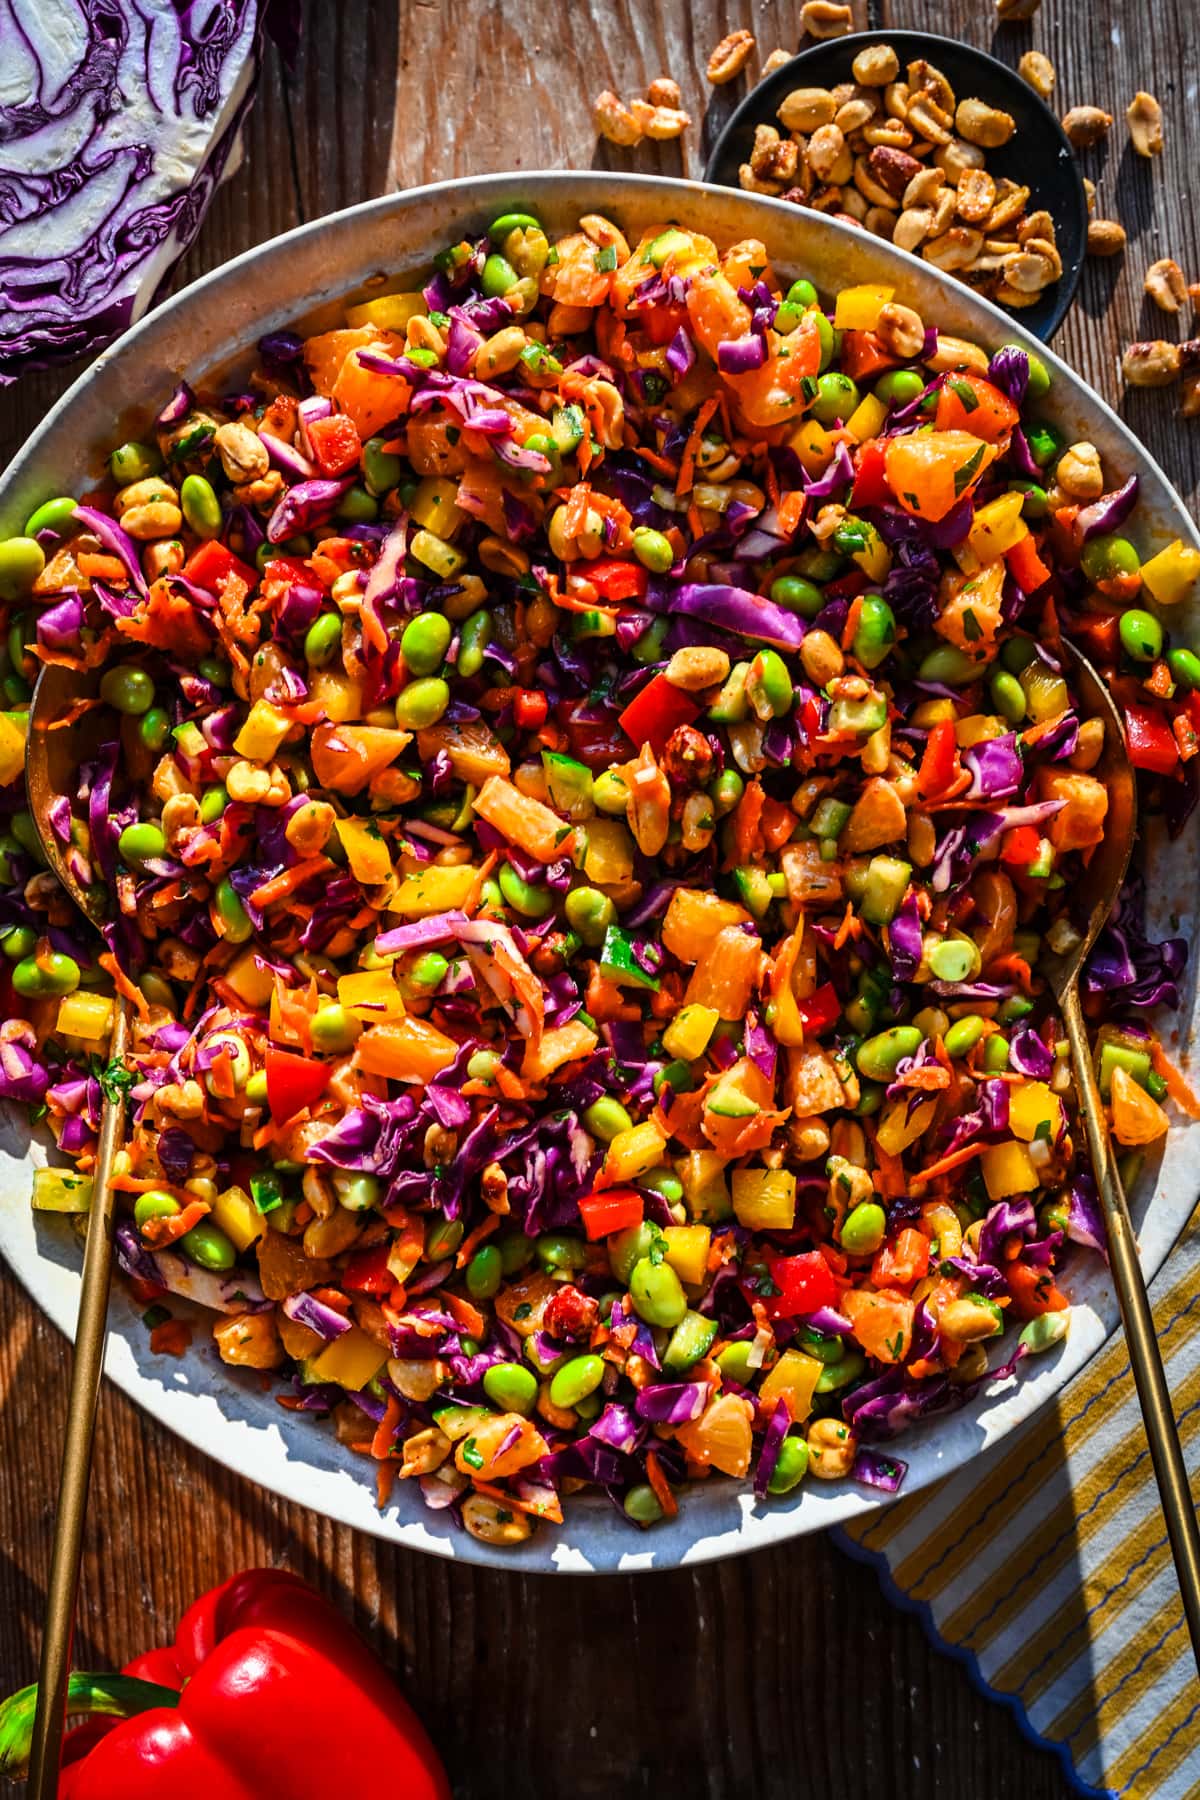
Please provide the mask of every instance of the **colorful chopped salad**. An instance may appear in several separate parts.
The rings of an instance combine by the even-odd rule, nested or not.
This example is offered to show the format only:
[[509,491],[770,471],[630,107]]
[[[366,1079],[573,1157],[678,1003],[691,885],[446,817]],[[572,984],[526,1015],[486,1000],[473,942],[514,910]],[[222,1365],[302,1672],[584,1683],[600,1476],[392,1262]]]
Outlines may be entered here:
[[[1060,1028],[1040,961],[1079,942],[1069,903],[1105,830],[1104,724],[1079,707],[1060,646],[1068,633],[1108,676],[1149,808],[1180,824],[1195,799],[1200,663],[1159,621],[1197,578],[1200,553],[1177,541],[1144,560],[1124,529],[1138,490],[1041,416],[1051,377],[1036,355],[949,338],[880,285],[845,288],[827,307],[807,278],[782,284],[755,240],[726,249],[672,224],[628,242],[596,215],[553,244],[533,217],[514,213],[442,253],[424,290],[377,293],[319,335],[269,334],[242,392],[178,391],[92,494],[49,499],[0,551],[9,627],[0,758],[6,808],[0,916],[10,1015],[0,1030],[0,1089],[49,1123],[65,1158],[35,1175],[35,1207],[86,1210],[102,1092],[128,1089],[119,1252],[160,1350],[183,1351],[194,1327],[168,1305],[179,1294],[210,1308],[223,1361],[278,1377],[281,1407],[324,1415],[377,1472],[381,1505],[399,1476],[487,1543],[517,1544],[579,1489],[600,1489],[638,1527],[675,1515],[690,1480],[721,1473],[767,1497],[844,1475],[892,1491],[905,1472],[890,1443],[911,1421],[955,1406],[1066,1334],[1065,1261],[1104,1250]],[[1085,973],[1101,1086],[1117,1139],[1133,1159],[1196,1102],[1147,1024],[1147,1008],[1177,1002],[1185,943],[1148,941],[1135,876]],[[39,661],[94,673],[62,722],[83,720],[96,747],[47,822],[80,882],[112,900],[100,945],[46,870],[20,785],[28,692]],[[126,1064],[106,1060],[117,994],[131,1016]]]

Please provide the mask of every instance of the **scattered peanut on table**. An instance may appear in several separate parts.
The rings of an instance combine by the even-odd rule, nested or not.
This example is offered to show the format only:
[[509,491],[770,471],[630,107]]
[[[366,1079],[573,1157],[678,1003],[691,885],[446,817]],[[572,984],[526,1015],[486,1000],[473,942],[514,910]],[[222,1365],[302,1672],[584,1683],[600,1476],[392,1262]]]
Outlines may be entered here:
[[1156,97],[1139,89],[1126,110],[1126,118],[1135,152],[1145,158],[1152,158],[1162,154],[1163,144],[1162,109]]
[[742,29],[733,32],[722,39],[712,52],[707,62],[706,77],[711,85],[723,85],[735,79],[745,66],[755,47],[755,39],[748,30]]
[[1188,290],[1184,275],[1178,263],[1170,257],[1164,257],[1153,263],[1147,271],[1144,280],[1144,291],[1162,311],[1174,314],[1179,312],[1187,298]]

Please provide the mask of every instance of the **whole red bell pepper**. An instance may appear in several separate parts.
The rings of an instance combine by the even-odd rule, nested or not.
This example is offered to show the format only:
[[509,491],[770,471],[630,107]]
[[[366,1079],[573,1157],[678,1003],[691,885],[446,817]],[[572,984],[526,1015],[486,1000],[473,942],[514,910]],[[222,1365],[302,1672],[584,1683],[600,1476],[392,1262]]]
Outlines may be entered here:
[[[195,1601],[180,1621],[174,1645],[141,1655],[119,1675],[72,1674],[67,1711],[118,1715],[92,1718],[65,1739],[58,1800],[260,1800],[263,1794],[285,1794],[289,1800],[350,1800],[385,1788],[398,1800],[449,1800],[450,1789],[443,1769],[421,1725],[376,1657],[325,1598],[285,1571],[257,1570],[238,1575]],[[0,1772],[17,1772],[28,1759],[37,1690],[29,1688],[0,1705]]]

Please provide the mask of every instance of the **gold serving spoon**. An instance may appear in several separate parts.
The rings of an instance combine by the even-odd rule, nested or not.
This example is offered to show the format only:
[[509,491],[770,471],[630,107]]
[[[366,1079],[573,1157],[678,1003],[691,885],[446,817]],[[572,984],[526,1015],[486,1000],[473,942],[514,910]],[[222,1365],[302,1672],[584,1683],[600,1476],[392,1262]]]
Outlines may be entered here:
[[[114,1230],[114,1199],[110,1184],[114,1159],[123,1141],[125,1112],[124,1089],[116,1087],[104,1096],[89,1215],[48,1590],[28,1788],[29,1800],[56,1800],[82,1542],[103,1361]],[[46,728],[89,690],[88,677],[65,667],[46,665],[37,680],[31,704],[26,754],[26,777],[30,808],[48,865],[87,920],[98,927],[104,917],[104,899],[86,891],[74,877],[48,819],[52,802],[59,795],[78,792],[80,769],[100,740],[98,712],[89,711],[73,724],[50,731]],[[109,1049],[110,1060],[124,1061],[127,1041],[126,1003],[118,994]]]
[[1121,719],[1108,688],[1089,661],[1065,641],[1062,648],[1085,717],[1100,717],[1105,727],[1104,751],[1095,772],[1105,783],[1110,798],[1103,839],[1087,868],[1080,912],[1087,909],[1080,939],[1072,950],[1040,960],[1058,1001],[1066,1031],[1091,1163],[1106,1225],[1109,1260],[1123,1320],[1130,1360],[1194,1653],[1200,1670],[1200,1532],[1134,1233],[1108,1130],[1080,1001],[1079,981],[1083,965],[1114,908],[1131,856],[1137,821],[1136,785]]

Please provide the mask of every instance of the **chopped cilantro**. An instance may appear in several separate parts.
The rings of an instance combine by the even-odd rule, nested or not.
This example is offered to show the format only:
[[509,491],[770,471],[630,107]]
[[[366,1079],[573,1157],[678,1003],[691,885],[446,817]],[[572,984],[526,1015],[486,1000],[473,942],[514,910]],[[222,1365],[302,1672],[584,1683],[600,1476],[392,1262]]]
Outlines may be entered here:
[[976,451],[954,473],[954,490],[956,497],[961,496],[970,484],[980,467],[986,446],[981,442]]
[[482,1453],[479,1449],[473,1436],[467,1438],[463,1444],[461,1453],[462,1459],[467,1465],[476,1470],[482,1469],[484,1465],[484,1458]]

